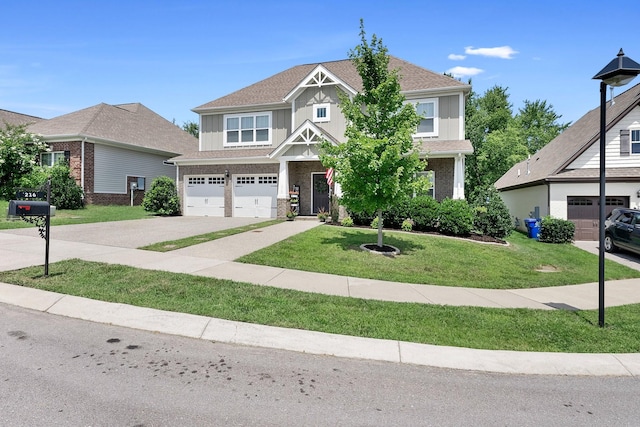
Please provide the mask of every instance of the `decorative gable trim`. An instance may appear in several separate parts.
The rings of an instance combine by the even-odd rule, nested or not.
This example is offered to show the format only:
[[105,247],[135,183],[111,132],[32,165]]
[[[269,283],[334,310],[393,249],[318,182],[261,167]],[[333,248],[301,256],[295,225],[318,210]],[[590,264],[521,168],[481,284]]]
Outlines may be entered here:
[[296,145],[304,145],[308,146],[312,145],[316,145],[324,140],[328,140],[334,144],[338,144],[337,140],[330,135],[323,131],[317,126],[309,120],[307,120],[299,127],[268,156],[272,159],[281,156],[289,147]]
[[290,102],[296,98],[302,92],[307,88],[329,86],[329,85],[340,86],[348,93],[354,95],[358,92],[343,81],[320,64],[310,73],[290,92],[282,99],[286,102]]

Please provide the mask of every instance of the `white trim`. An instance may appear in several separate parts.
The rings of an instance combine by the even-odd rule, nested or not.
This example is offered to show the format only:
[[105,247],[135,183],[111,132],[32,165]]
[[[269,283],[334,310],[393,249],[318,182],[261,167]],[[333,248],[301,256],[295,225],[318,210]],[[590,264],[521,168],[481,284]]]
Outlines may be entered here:
[[[262,112],[227,114],[223,115],[223,147],[233,147],[251,146],[272,145],[272,111],[264,111]],[[264,130],[264,128],[258,128],[257,123],[257,117],[267,116],[269,121],[267,129],[268,133],[266,141],[257,141],[257,130]],[[242,141],[242,135],[243,131],[242,126],[242,119],[251,117],[253,122],[253,126],[251,130],[254,138],[250,141]],[[234,119],[234,118],[238,119],[238,129],[233,129],[230,131],[237,131],[238,135],[238,142],[227,142],[228,134],[229,130],[227,129],[228,119]]]
[[[317,104],[313,104],[313,123],[322,123],[329,122],[330,118],[331,104],[329,103],[321,103]],[[325,115],[324,117],[319,117],[317,112],[322,111],[320,110],[324,109]]]
[[329,85],[342,86],[350,95],[354,95],[358,92],[342,80],[325,68],[322,64],[318,64],[306,77],[283,98],[283,102],[290,102],[298,96],[301,92],[310,87],[320,87]]
[[462,92],[459,96],[459,130],[458,139],[463,140],[465,139],[465,127],[466,123],[465,116],[465,97],[463,93]]
[[433,117],[425,117],[425,119],[433,119],[433,132],[418,132],[417,130],[413,137],[437,137],[439,133],[439,98],[425,98],[423,99],[412,99],[411,101],[417,109],[417,104],[433,104]]

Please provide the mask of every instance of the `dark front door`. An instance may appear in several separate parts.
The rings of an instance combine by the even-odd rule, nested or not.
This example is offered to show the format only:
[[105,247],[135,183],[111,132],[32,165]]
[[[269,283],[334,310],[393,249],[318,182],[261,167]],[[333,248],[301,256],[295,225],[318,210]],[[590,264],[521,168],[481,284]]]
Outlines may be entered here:
[[321,207],[324,211],[329,212],[329,187],[324,173],[313,173],[312,176],[312,210],[311,214],[317,214]]

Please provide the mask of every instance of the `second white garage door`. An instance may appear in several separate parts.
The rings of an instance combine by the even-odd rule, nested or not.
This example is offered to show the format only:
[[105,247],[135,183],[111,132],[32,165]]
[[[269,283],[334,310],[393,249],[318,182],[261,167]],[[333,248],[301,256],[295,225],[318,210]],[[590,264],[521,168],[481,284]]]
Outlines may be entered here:
[[185,216],[209,216],[224,217],[224,199],[225,179],[223,175],[217,176],[199,175],[201,176],[191,176],[185,177]]
[[262,175],[234,175],[233,180],[233,217],[275,218],[277,214],[277,175]]

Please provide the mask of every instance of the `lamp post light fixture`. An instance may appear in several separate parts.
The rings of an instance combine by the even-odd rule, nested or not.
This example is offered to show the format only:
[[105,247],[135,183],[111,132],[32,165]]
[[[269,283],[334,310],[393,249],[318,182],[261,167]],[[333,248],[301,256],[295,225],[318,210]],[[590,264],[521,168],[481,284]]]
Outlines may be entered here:
[[606,176],[605,172],[606,166],[605,160],[606,142],[606,90],[607,86],[617,87],[626,85],[640,73],[640,64],[625,56],[623,50],[620,49],[618,56],[592,78],[600,81],[600,148],[599,203],[599,275],[598,279],[599,303],[599,310],[598,323],[599,327],[604,327],[605,323],[604,318],[604,294],[605,288],[604,283],[605,253],[604,249],[605,229],[605,219],[606,195],[605,190]]

